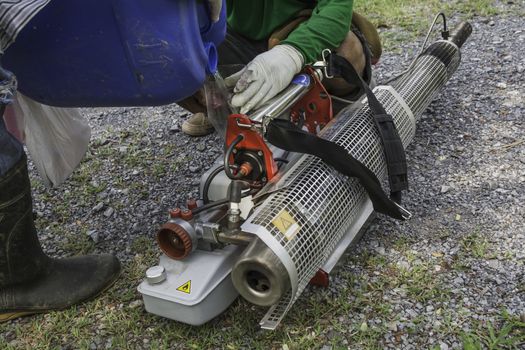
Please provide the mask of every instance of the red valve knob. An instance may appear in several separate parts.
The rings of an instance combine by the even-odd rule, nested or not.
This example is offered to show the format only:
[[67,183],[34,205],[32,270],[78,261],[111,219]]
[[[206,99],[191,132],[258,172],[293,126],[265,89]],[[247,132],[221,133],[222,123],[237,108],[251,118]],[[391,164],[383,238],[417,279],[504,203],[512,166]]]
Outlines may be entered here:
[[179,218],[181,215],[181,210],[180,208],[176,208],[169,211],[170,218],[175,219],[175,218]]
[[190,210],[196,209],[197,207],[197,203],[195,199],[188,199],[187,202],[187,208]]
[[169,223],[164,224],[157,235],[157,240],[160,248],[166,255],[173,259],[179,260],[183,259],[189,255],[193,249],[192,241],[190,236],[184,228],[175,223],[167,222]]
[[193,214],[191,210],[187,209],[186,209],[181,212],[181,219],[185,220],[187,221],[192,219],[193,218]]

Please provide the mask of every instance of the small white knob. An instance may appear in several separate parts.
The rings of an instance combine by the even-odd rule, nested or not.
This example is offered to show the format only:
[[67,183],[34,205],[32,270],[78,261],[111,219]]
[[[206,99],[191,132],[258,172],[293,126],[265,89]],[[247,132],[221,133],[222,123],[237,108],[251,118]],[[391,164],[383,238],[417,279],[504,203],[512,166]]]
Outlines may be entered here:
[[149,284],[157,284],[162,282],[167,278],[165,270],[163,266],[158,265],[156,266],[150,267],[146,272],[146,278]]

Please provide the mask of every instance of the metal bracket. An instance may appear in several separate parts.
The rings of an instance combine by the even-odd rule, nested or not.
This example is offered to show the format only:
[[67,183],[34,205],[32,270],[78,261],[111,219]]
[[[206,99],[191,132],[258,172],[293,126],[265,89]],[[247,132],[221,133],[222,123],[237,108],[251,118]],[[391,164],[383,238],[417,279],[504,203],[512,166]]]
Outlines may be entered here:
[[412,215],[412,213],[397,203],[394,202],[394,203],[398,208],[399,209],[404,220],[408,220],[411,219]]
[[324,72],[324,77],[329,78],[329,79],[334,78],[334,76],[329,74],[328,71],[328,58],[331,54],[332,53],[330,49],[324,49],[322,52],[322,60],[316,62],[311,65],[315,69],[320,69]]
[[219,239],[218,241],[217,236],[220,231],[220,225],[217,223],[208,222],[204,222],[201,224],[202,232],[202,239],[209,242],[217,244],[220,244]]

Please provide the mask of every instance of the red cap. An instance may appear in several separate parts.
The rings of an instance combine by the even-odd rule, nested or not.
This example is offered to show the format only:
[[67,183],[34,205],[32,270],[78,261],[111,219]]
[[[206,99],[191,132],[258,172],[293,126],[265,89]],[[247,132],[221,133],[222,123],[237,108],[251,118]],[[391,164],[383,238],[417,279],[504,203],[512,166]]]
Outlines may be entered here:
[[187,209],[186,209],[181,212],[181,219],[186,220],[191,220],[193,218],[193,214],[191,210]]
[[175,218],[177,218],[181,216],[181,210],[180,208],[176,208],[169,211],[169,213],[170,217],[174,219]]
[[190,210],[196,209],[197,208],[197,204],[196,200],[192,198],[193,199],[188,199],[187,202],[187,208]]

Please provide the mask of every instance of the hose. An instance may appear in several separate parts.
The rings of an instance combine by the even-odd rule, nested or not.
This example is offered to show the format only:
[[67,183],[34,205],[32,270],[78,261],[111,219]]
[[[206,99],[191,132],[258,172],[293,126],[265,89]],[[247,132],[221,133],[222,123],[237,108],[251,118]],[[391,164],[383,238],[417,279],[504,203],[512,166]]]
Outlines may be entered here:
[[213,180],[219,173],[225,169],[225,165],[221,165],[211,172],[207,179],[206,180],[203,186],[203,200],[204,204],[210,203],[209,202],[209,198],[208,193],[210,185]]
[[[192,214],[195,215],[203,211],[219,206],[229,203],[229,198],[225,198],[223,199],[211,202],[202,206],[196,208],[192,210]],[[248,197],[246,196],[253,195],[259,191],[255,189],[242,194],[241,198]]]
[[234,140],[228,147],[225,153],[224,158],[224,169],[225,173],[230,179],[235,180],[239,179],[243,176],[240,172],[234,175],[231,171],[229,163],[229,159],[236,145],[240,143],[244,138],[244,135],[240,134]]
[[385,81],[383,84],[386,85],[398,79],[405,74],[411,70],[418,58],[422,55],[425,50],[427,44],[431,34],[439,18],[442,17],[443,26],[442,35],[443,39],[448,39],[449,33],[447,26],[446,17],[443,12],[439,12],[434,18],[430,27],[422,44],[418,53],[414,58],[408,67],[408,68],[397,74],[393,77]]

